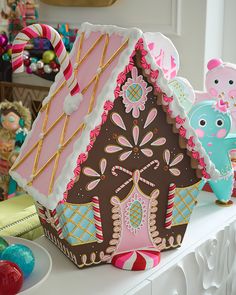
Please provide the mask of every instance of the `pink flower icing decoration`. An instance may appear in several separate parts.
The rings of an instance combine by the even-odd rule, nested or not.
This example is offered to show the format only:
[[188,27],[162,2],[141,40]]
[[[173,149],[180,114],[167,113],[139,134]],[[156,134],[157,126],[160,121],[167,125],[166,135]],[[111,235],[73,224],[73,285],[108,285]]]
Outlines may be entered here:
[[151,85],[147,87],[147,83],[144,81],[142,75],[138,76],[138,71],[136,67],[133,67],[131,73],[132,78],[128,78],[127,82],[123,85],[122,90],[120,93],[121,96],[123,96],[123,103],[125,104],[126,112],[127,113],[131,112],[132,110],[132,115],[134,118],[138,118],[140,114],[140,109],[141,111],[145,109],[145,103],[147,99],[147,95],[152,89]]
[[[119,157],[120,162],[125,160],[133,153],[138,156],[140,152],[146,156],[147,157],[151,157],[153,156],[153,152],[151,148],[146,148],[145,145],[149,143],[152,140],[153,136],[153,132],[150,131],[145,134],[141,141],[139,140],[139,136],[140,130],[138,126],[134,126],[133,128],[132,137],[132,143],[124,136],[118,136],[117,141],[119,145],[109,145],[104,149],[108,153],[114,153],[122,151]],[[113,121],[117,120],[117,125],[121,128],[125,130],[125,125],[121,117],[120,116],[118,117],[116,113],[114,113],[113,120]],[[160,138],[158,138],[149,145],[154,146],[160,146],[165,144],[167,140],[163,137]]]
[[[106,153],[111,153],[122,152],[119,158],[120,162],[125,160],[133,153],[138,156],[140,152],[146,156],[149,157],[153,156],[153,152],[151,148],[146,148],[145,145],[149,143],[152,146],[160,146],[166,144],[166,138],[162,137],[158,138],[150,143],[152,139],[154,134],[150,131],[145,134],[143,138],[140,143],[139,136],[140,132],[139,126],[135,125],[133,128],[132,137],[132,143],[124,136],[118,136],[117,141],[118,145],[108,145],[105,149]],[[115,112],[111,114],[111,119],[113,123],[121,129],[126,131],[127,129],[125,124],[122,118],[118,113]],[[146,129],[155,119],[158,113],[156,108],[152,108],[149,112],[145,121],[143,128]]]
[[166,149],[163,154],[164,161],[166,162],[167,166],[164,166],[164,170],[169,170],[171,174],[175,176],[179,176],[181,173],[179,169],[177,168],[173,168],[173,167],[182,161],[184,157],[183,154],[179,154],[176,156],[174,158],[171,162],[170,159],[170,151],[167,149]]
[[104,180],[106,178],[104,174],[106,169],[107,164],[107,160],[104,158],[102,159],[101,160],[99,164],[100,172],[100,173],[97,172],[93,169],[89,167],[85,167],[83,170],[83,174],[85,174],[87,176],[96,178],[96,179],[92,181],[87,184],[86,188],[88,191],[92,190],[98,185],[100,181]]

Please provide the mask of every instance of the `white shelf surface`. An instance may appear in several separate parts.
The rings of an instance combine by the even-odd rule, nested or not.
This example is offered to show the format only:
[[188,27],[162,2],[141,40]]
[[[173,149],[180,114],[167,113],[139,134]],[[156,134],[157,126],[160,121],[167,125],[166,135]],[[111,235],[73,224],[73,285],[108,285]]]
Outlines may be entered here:
[[[216,240],[217,234],[228,228],[236,219],[236,202],[234,200],[234,205],[230,207],[220,207],[214,204],[215,199],[213,193],[201,192],[198,199],[198,203],[193,212],[181,247],[177,249],[164,252],[161,255],[161,262],[157,267],[147,271],[134,272],[121,270],[109,265],[96,266],[80,270],[70,261],[49,240],[44,237],[39,238],[37,242],[47,249],[52,257],[53,264],[52,271],[49,277],[33,294],[37,295],[53,293],[53,294],[62,295],[72,294],[89,295],[97,294],[108,295],[134,294],[141,295],[160,294],[164,295],[171,294],[180,295],[191,294],[217,294],[212,292],[204,293],[195,293],[196,291],[190,290],[190,286],[179,287],[177,281],[177,286],[162,286],[166,284],[165,277],[166,272],[177,267],[189,254],[197,252],[199,247],[209,242],[208,248],[212,246],[212,241]],[[176,284],[174,277],[168,277],[169,284]],[[231,293],[219,293],[219,295],[231,295]],[[187,292],[180,293],[177,291],[183,289]],[[160,291],[166,288],[166,293]],[[158,281],[163,276],[161,283]],[[183,283],[189,285],[189,281]],[[171,274],[175,273],[171,270]],[[202,285],[201,281],[198,285]]]

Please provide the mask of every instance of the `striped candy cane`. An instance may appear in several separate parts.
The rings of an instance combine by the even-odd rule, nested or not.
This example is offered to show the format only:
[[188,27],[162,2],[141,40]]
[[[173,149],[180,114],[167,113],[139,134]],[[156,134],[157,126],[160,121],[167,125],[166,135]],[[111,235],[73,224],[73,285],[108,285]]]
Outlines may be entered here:
[[165,223],[165,227],[166,229],[170,229],[172,225],[173,211],[174,205],[174,201],[176,185],[173,183],[171,183],[169,187],[168,198],[168,203],[167,207]]
[[103,236],[102,226],[101,221],[101,216],[100,211],[99,200],[97,196],[95,196],[92,198],[92,202],[94,217],[95,221],[96,235],[97,241],[98,243],[102,243],[104,239]]
[[56,209],[55,209],[51,211],[51,215],[53,219],[54,222],[53,225],[57,232],[60,239],[63,239],[64,238],[62,232],[62,227],[61,227],[59,219],[57,213]]
[[33,24],[23,29],[16,37],[13,43],[12,50],[12,63],[13,71],[17,73],[24,71],[23,56],[23,50],[30,39],[39,37],[46,38],[50,41],[58,58],[62,70],[70,92],[70,94],[73,98],[73,103],[71,100],[70,104],[73,105],[66,113],[69,115],[76,110],[82,98],[79,85],[72,67],[71,61],[69,56],[58,32],[50,26],[42,24]]
[[42,223],[45,223],[46,221],[46,217],[44,208],[41,204],[37,202],[36,206],[37,204],[37,206],[39,218],[41,219]]

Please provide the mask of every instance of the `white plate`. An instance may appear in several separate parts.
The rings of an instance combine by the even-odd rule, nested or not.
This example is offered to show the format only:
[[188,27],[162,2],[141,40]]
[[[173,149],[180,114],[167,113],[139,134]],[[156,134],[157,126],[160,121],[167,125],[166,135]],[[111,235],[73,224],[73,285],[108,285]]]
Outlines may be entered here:
[[28,278],[24,280],[23,286],[18,294],[33,294],[32,290],[33,291],[38,287],[46,280],[50,273],[52,268],[52,260],[50,255],[47,250],[40,245],[28,240],[23,239],[14,237],[4,237],[4,239],[6,239],[9,244],[22,244],[30,248],[32,251],[35,257],[35,266],[33,271]]

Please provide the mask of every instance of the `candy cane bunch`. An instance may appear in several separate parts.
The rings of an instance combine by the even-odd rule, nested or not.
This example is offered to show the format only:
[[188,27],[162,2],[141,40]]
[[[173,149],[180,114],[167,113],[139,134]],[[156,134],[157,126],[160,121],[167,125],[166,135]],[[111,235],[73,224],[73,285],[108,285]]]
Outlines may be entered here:
[[25,47],[29,40],[35,38],[40,37],[48,39],[51,43],[57,56],[66,81],[70,92],[70,95],[66,101],[66,103],[70,107],[64,105],[64,111],[69,115],[78,108],[79,104],[82,99],[82,96],[80,92],[80,88],[73,69],[70,58],[59,34],[56,30],[49,26],[44,24],[33,24],[23,29],[16,37],[13,43],[12,52],[12,63],[13,71],[17,73],[24,71],[23,56],[23,52]]

